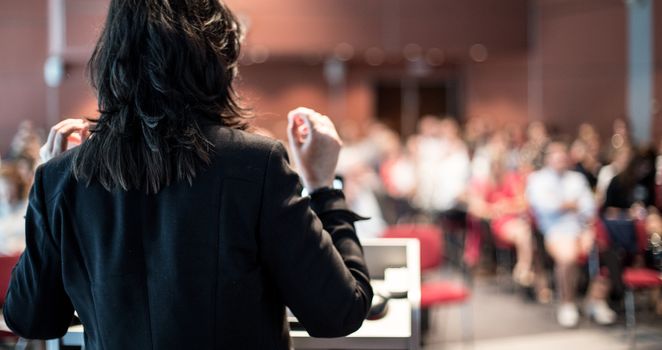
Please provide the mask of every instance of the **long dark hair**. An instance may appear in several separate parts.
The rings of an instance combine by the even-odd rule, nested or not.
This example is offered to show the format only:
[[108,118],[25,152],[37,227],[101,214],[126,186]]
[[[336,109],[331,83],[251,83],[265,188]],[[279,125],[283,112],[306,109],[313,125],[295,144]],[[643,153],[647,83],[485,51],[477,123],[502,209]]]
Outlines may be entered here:
[[[614,178],[618,181],[625,196],[629,196],[633,201],[641,201],[648,205],[653,204],[655,189],[655,176],[656,170],[655,168],[657,153],[653,148],[647,147],[637,151],[623,171]],[[640,185],[644,193],[635,193],[635,189]]]
[[76,178],[87,183],[97,179],[107,190],[120,189],[126,190],[141,189],[153,194],[174,181],[192,181],[201,167],[210,162],[212,147],[201,126],[205,121],[245,130],[247,126],[244,110],[239,106],[233,86],[240,49],[241,31],[238,21],[232,12],[219,0],[111,0],[106,23],[87,67],[91,83],[98,95],[99,117],[93,120],[92,136],[78,149],[73,165]]

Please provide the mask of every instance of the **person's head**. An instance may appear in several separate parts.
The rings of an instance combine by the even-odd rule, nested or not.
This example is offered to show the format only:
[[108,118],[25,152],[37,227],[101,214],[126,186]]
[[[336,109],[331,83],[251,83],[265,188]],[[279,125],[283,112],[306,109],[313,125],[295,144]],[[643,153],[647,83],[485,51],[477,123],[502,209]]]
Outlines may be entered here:
[[599,136],[592,124],[588,123],[581,123],[578,128],[578,136],[577,138],[582,140],[586,142],[594,138],[598,138]]
[[440,131],[440,121],[439,117],[432,115],[425,115],[419,120],[418,125],[418,133],[423,136],[434,137],[439,137]]
[[569,166],[570,159],[568,153],[568,147],[567,143],[560,139],[558,140],[554,140],[548,143],[545,150],[545,162],[546,166],[553,170],[557,172],[562,172],[567,170]]
[[452,117],[444,117],[440,122],[439,127],[442,138],[453,141],[459,139],[461,135],[460,128],[459,124],[458,124],[457,120]]
[[88,73],[97,94],[100,114],[92,131],[92,137],[82,145],[76,157],[74,171],[77,178],[89,182],[96,178],[106,189],[121,188],[125,190],[139,188],[153,193],[174,180],[192,181],[197,169],[210,160],[211,145],[205,136],[200,125],[203,121],[244,129],[246,125],[233,88],[233,81],[237,73],[241,34],[239,24],[233,13],[219,0],[111,0],[105,25],[88,65]]
[[499,153],[497,154],[505,153],[509,150],[509,146],[510,140],[508,133],[505,131],[497,131],[490,136],[488,143],[489,148],[491,149],[493,153]]
[[547,129],[544,123],[539,121],[535,121],[530,123],[527,129],[527,137],[529,141],[543,143],[548,139],[548,134]]
[[570,161],[575,164],[583,162],[588,155],[588,149],[586,143],[581,139],[576,139],[572,144],[570,148]]

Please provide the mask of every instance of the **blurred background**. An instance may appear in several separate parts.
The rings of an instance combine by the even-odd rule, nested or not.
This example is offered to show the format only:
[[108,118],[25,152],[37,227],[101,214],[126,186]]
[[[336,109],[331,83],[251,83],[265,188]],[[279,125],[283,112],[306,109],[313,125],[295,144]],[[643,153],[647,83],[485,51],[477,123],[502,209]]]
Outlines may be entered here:
[[[347,197],[356,211],[373,219],[358,225],[361,237],[378,237],[397,225],[431,225],[443,232],[444,267],[435,271],[468,286],[470,293],[431,314],[425,335],[427,349],[474,347],[478,349],[561,348],[628,349],[635,333],[639,348],[662,349],[662,304],[659,297],[660,237],[659,205],[660,163],[657,157],[662,131],[662,2],[648,0],[226,0],[227,5],[237,13],[246,29],[238,86],[244,105],[251,107],[261,133],[285,140],[286,112],[302,104],[329,115],[335,122],[346,144],[338,169],[345,176]],[[0,0],[0,151],[3,161],[0,185],[0,253],[10,255],[22,251],[22,215],[33,169],[38,163],[38,149],[48,128],[64,117],[96,117],[97,102],[85,76],[85,66],[105,19],[108,0]],[[645,203],[630,203],[622,210],[645,209],[624,221],[643,223],[637,251],[624,253],[609,242],[594,247],[597,259],[578,263],[586,281],[577,285],[580,295],[590,294],[587,280],[611,273],[612,283],[623,287],[605,297],[618,318],[607,328],[585,320],[568,332],[558,321],[559,292],[553,281],[554,259],[547,254],[534,218],[523,220],[529,240],[524,242],[512,234],[499,235],[494,224],[504,205],[522,213],[535,211],[535,203],[515,204],[514,199],[528,197],[525,185],[527,174],[544,168],[545,146],[559,135],[570,147],[568,167],[581,172],[589,185],[604,236],[613,238],[605,201],[612,177],[635,164],[647,164],[652,178]],[[501,204],[484,185],[504,186],[502,173],[513,172],[523,177],[520,191],[508,191],[509,202]],[[657,274],[642,288],[621,278],[630,266]],[[632,298],[638,324],[626,323],[628,291],[646,289]],[[604,252],[615,252],[620,269],[605,272]],[[607,165],[609,172],[599,185],[599,173]],[[532,267],[522,269],[522,258]]]
[[[495,123],[525,123],[537,119],[566,132],[574,131],[581,122],[592,122],[603,137],[611,133],[611,121],[629,116],[628,95],[642,87],[629,87],[631,66],[650,73],[640,84],[648,89],[644,122],[648,140],[662,131],[659,115],[662,45],[653,40],[662,30],[662,6],[649,5],[644,33],[632,33],[645,47],[633,53],[633,63],[630,59],[632,42],[627,38],[639,23],[631,21],[628,8],[642,1],[602,0],[408,0],[341,0],[231,1],[227,3],[239,14],[248,29],[243,61],[241,87],[249,104],[255,108],[260,124],[283,136],[279,125],[288,110],[303,103],[331,115],[334,119],[361,134],[375,120],[382,121],[405,137],[413,133],[419,117],[426,114],[450,115],[462,121],[475,117],[484,117]],[[41,128],[64,116],[95,115],[96,103],[84,76],[84,66],[104,20],[107,0],[26,0],[0,2],[1,81],[0,86],[0,148],[5,152],[20,121],[31,120]],[[44,64],[49,57],[57,57],[63,67],[63,76],[48,88],[44,81]]]

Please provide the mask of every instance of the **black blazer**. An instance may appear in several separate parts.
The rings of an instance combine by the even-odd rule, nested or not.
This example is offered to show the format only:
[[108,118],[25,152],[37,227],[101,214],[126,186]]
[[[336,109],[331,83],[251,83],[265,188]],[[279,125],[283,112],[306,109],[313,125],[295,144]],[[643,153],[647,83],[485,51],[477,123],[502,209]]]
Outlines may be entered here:
[[4,307],[4,315],[8,326],[20,336],[37,340],[64,336],[76,309],[84,326],[87,349],[112,350],[141,349],[289,349],[290,341],[284,306],[289,307],[313,337],[339,337],[351,333],[360,327],[370,306],[373,295],[363,254],[353,224],[359,218],[347,208],[341,191],[324,192],[309,198],[302,198],[299,177],[289,168],[286,152],[280,142],[214,125],[208,130],[215,149],[212,164],[196,177],[193,184],[174,183],[153,196],[140,191],[107,191],[96,182],[87,187],[73,178],[71,168],[74,149],[40,167],[36,174],[26,218],[26,249],[14,271]]

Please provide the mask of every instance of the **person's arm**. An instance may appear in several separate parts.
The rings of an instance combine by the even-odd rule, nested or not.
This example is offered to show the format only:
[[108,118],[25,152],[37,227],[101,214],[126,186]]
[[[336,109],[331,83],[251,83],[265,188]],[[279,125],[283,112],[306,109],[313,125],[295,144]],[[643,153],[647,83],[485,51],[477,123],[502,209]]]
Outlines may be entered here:
[[595,217],[596,211],[596,202],[595,197],[592,191],[589,183],[584,176],[578,176],[576,180],[582,184],[579,185],[580,191],[579,195],[576,201],[577,205],[577,212],[587,225],[592,225]]
[[64,289],[62,279],[61,257],[59,247],[59,243],[50,230],[50,228],[42,179],[42,168],[38,168],[35,177],[35,181],[30,194],[29,205],[26,216],[26,248],[12,274],[10,285],[3,308],[4,317],[7,325],[16,334],[27,339],[47,339],[58,338],[64,335],[71,322],[74,310],[70,300]]
[[312,337],[336,337],[348,335],[360,327],[370,307],[373,294],[365,261],[353,224],[360,217],[348,210],[342,192],[328,189],[333,180],[339,152],[342,144],[330,119],[310,109],[300,108],[289,114],[288,134],[292,151],[303,181],[312,196],[304,199],[300,195],[302,189],[298,175],[289,167],[287,155],[282,145],[278,144],[271,150],[265,174],[261,215],[259,243],[264,266],[284,301]]
[[289,168],[285,151],[282,146],[277,146],[271,153],[265,179],[261,222],[260,247],[264,264],[284,301],[312,337],[336,337],[348,335],[360,327],[368,312],[373,294],[361,246],[357,238],[353,224],[358,218],[355,214],[348,210],[342,192],[333,190],[314,193],[311,199],[299,197],[302,189],[297,175]]

